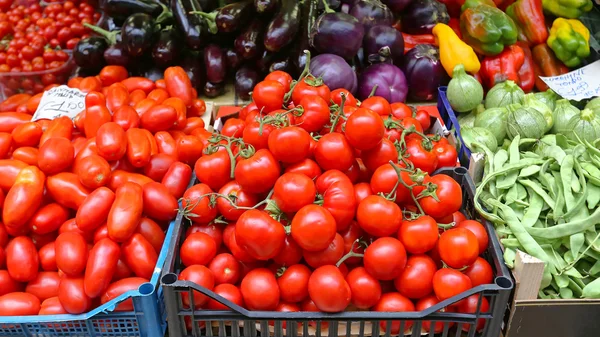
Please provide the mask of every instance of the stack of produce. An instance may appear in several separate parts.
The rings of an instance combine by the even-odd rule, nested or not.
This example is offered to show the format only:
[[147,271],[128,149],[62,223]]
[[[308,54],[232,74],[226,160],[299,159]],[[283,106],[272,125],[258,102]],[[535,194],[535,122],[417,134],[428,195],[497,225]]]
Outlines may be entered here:
[[[177,212],[179,199],[184,193],[192,174],[191,168],[202,151],[201,138],[192,135],[205,128],[201,118],[203,103],[194,97],[190,80],[182,69],[177,67],[166,69],[163,80],[155,82],[142,78],[128,78],[126,68],[111,66],[103,69],[98,77],[70,80],[70,86],[94,81],[96,87],[86,86],[86,108],[73,121],[65,116],[50,120],[30,121],[39,103],[39,96],[27,97],[21,94],[0,103],[0,111],[26,111],[26,113],[0,112],[0,206],[2,213],[0,224],[0,316],[42,315],[85,312],[149,281],[154,271],[165,236],[164,231]],[[120,303],[116,311],[132,311],[132,300]]]
[[[486,96],[485,104],[475,108],[473,112],[459,118],[462,140],[474,152],[482,152],[485,156],[484,176],[477,189],[476,207],[484,217],[495,223],[497,231],[505,248],[505,262],[512,267],[517,249],[538,258],[546,263],[540,298],[600,298],[600,247],[598,231],[600,222],[600,149],[600,99],[591,100],[582,111],[566,100],[560,98],[552,91],[526,94],[513,81],[506,81],[493,87]],[[448,98],[465,108],[470,108],[453,97],[457,91],[448,90]],[[475,81],[472,77],[462,74],[464,83]]]
[[[445,138],[422,133],[431,125],[428,118],[415,119],[409,107],[401,103],[390,103],[378,95],[359,102],[345,89],[330,90],[326,85],[316,84],[310,73],[296,82],[287,73],[276,71],[255,86],[252,103],[241,110],[239,116],[227,119],[219,133],[205,131],[205,151],[195,164],[197,183],[185,192],[182,199],[183,213],[191,222],[179,251],[182,267],[178,279],[191,281],[249,310],[342,312],[348,310],[399,311],[421,311],[478,285],[492,283],[493,273],[489,263],[480,255],[488,248],[488,235],[480,222],[466,219],[460,211],[463,204],[463,192],[456,180],[444,174],[431,175],[439,167],[456,166],[457,153]],[[476,294],[443,310],[474,314],[480,295]],[[198,292],[193,293],[195,308],[231,310]],[[425,331],[441,332],[444,323],[423,322]],[[402,333],[399,322],[392,322],[391,333]],[[191,299],[186,291],[182,298],[184,307],[189,307]],[[481,313],[489,310],[488,299],[482,298]],[[480,319],[476,329],[481,329],[486,322]],[[406,331],[410,330],[412,322],[404,322]]]

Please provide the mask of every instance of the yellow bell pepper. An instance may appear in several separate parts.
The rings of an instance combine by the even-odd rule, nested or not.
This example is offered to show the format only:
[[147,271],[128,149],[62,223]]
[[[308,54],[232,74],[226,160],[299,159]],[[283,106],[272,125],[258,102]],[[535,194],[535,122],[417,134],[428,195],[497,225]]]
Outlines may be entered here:
[[581,64],[582,60],[590,55],[589,41],[590,37],[590,32],[579,20],[571,19],[557,18],[553,23],[551,28],[549,37],[547,40],[547,44],[554,52],[557,58],[563,62],[567,66],[571,68],[576,67]]
[[433,29],[432,32],[435,37],[439,47],[441,62],[448,75],[452,77],[454,68],[459,64],[463,64],[466,71],[472,74],[476,74],[480,68],[480,63],[478,58],[472,47],[469,46],[458,37],[452,28],[447,25],[439,22]]

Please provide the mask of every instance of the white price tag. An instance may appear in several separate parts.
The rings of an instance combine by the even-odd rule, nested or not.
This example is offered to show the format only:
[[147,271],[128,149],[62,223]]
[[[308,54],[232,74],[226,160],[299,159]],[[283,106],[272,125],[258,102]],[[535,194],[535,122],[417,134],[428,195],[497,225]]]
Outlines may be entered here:
[[585,99],[600,96],[600,61],[597,61],[586,66],[563,75],[548,77],[539,76],[547,85],[559,95],[566,99],[579,101]]
[[43,119],[49,119],[51,120],[62,116],[66,116],[73,119],[82,111],[85,109],[85,93],[77,89],[71,88],[65,85],[60,85],[62,86],[52,88],[49,90],[44,92],[39,105],[31,120],[32,121]]

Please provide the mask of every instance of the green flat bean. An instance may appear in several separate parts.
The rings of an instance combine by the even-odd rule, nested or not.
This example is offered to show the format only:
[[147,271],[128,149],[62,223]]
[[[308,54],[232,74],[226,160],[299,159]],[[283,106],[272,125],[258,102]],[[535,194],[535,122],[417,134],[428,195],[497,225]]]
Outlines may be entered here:
[[516,253],[513,249],[506,247],[504,251],[503,257],[504,259],[505,264],[510,268],[514,268],[514,261],[516,257]]
[[[519,147],[520,137],[521,136],[517,135],[510,144],[508,153],[509,153],[509,164],[515,164],[519,162],[521,158],[520,157],[520,152]],[[519,172],[508,172],[506,176],[498,180],[496,186],[499,189],[507,189],[511,187],[516,181],[518,177]]]
[[522,178],[531,176],[536,174],[539,172],[540,172],[541,167],[537,165],[533,165],[522,169],[518,176],[518,177]]
[[[578,175],[580,181],[580,185],[583,186],[582,190],[577,200],[573,204],[571,209],[569,210],[563,215],[565,219],[569,219],[572,220],[577,218],[576,214],[584,207],[587,194],[587,185],[584,178],[583,171],[581,167],[577,161],[574,161],[574,166],[575,170]],[[582,213],[579,213],[579,216],[583,216]]]
[[576,193],[580,193],[581,191],[581,186],[578,178],[576,174],[575,174],[571,176],[571,180],[570,185],[572,192]]
[[583,288],[582,293],[582,297],[585,298],[600,298],[600,278],[597,279],[589,283]]
[[513,184],[515,185],[511,186],[505,196],[505,204],[509,205],[514,203],[518,196],[517,184]]
[[521,155],[522,158],[533,158],[538,159],[542,157],[538,154],[530,151],[524,151],[526,152],[522,152]]
[[532,189],[528,188],[529,193],[530,197],[529,202],[529,206],[526,211],[523,218],[522,223],[523,227],[532,227],[538,220],[541,212],[544,205],[544,201],[540,195],[532,191]]
[[589,269],[588,273],[593,276],[595,276],[600,275],[600,261],[596,261],[593,266]]
[[495,171],[501,169],[508,160],[508,153],[507,151],[503,149],[499,149],[495,154],[493,158]]
[[559,290],[563,288],[568,287],[569,283],[569,279],[568,276],[564,275],[553,274],[553,278]]
[[587,207],[590,209],[595,209],[598,204],[600,201],[600,186],[598,186],[594,184],[590,181],[588,179],[587,186],[588,191],[587,196]]
[[527,200],[528,195],[527,191],[525,187],[519,183],[514,184],[517,188],[517,200],[524,201],[526,198]]
[[516,238],[506,238],[500,240],[503,246],[506,248],[518,249],[521,248],[521,244],[519,242]]
[[552,171],[551,174],[557,187],[556,202],[552,218],[555,220],[562,218],[564,211],[565,202],[563,190],[564,188],[561,177],[560,178],[560,173],[556,171]]
[[582,248],[585,243],[586,239],[586,234],[582,233],[577,233],[570,236],[570,248],[571,256],[573,260],[577,259],[577,257]]
[[567,212],[571,211],[575,206],[575,200],[570,187],[571,182],[571,178],[573,174],[574,164],[574,159],[572,155],[567,155],[562,162],[560,168],[560,175],[563,186],[563,193],[567,210]]
[[599,252],[600,252],[600,240],[597,240],[597,235],[598,235],[595,230],[587,230],[584,235],[584,239],[585,243],[591,247],[594,251]]
[[582,287],[574,280],[578,280],[575,278],[570,278],[569,287],[569,289],[571,289],[573,293],[573,296],[578,298],[581,297],[582,293]]
[[[560,297],[563,299],[572,299],[574,298],[573,294],[574,295],[573,291],[569,288],[560,288],[559,291]],[[570,283],[566,284],[569,285],[570,285]]]
[[546,228],[537,228],[533,227],[525,228],[530,235],[540,238],[551,239],[556,239],[582,232],[593,227],[600,222],[600,208],[597,208],[590,216],[565,223]]
[[532,189],[532,191],[536,193],[540,196],[541,196],[544,201],[552,209],[554,210],[555,204],[556,204],[554,200],[546,193],[540,185],[533,181],[526,179],[521,179],[520,182],[523,185]]

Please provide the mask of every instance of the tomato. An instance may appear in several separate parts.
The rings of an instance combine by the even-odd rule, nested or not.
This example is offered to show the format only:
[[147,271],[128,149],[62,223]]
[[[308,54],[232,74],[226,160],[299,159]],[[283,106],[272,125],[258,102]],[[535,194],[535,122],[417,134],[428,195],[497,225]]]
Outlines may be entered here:
[[329,133],[325,135],[318,141],[314,154],[316,161],[323,170],[338,170],[344,172],[352,166],[355,160],[354,151],[344,135],[335,132],[333,133]]
[[[482,313],[488,313],[490,310],[490,306],[488,301],[486,297],[481,297],[481,294],[474,294],[464,299],[466,300],[461,301],[458,307],[458,312],[463,313],[471,314]],[[486,324],[486,319],[482,318],[477,320],[476,326],[476,330],[479,331],[483,330]],[[462,331],[470,331],[471,325],[469,324],[462,324]]]
[[143,186],[143,199],[144,213],[154,219],[168,221],[174,219],[177,214],[179,207],[177,200],[164,185],[157,182],[151,182]]
[[6,112],[15,111],[17,107],[23,104],[26,104],[27,102],[31,97],[31,95],[25,94],[16,94],[9,97],[1,103],[0,104],[0,112]]
[[92,305],[92,299],[85,294],[84,287],[84,277],[62,276],[58,292],[58,297],[61,304],[66,311],[71,314],[79,314],[88,311]]
[[425,178],[425,183],[431,183],[432,187],[435,191],[438,201],[431,196],[427,196],[418,200],[419,203],[427,215],[429,215],[436,219],[443,218],[459,210],[462,205],[462,192],[459,184],[455,180],[448,176],[443,174]]
[[37,148],[31,147],[22,147],[14,150],[12,154],[13,159],[22,161],[28,164],[28,165],[32,165],[37,166],[38,162],[38,155],[39,151]]
[[277,256],[272,259],[277,265],[286,266],[290,266],[299,263],[303,256],[303,251],[302,250],[290,235],[286,235],[283,247],[281,251]]
[[471,265],[477,258],[479,254],[479,248],[477,238],[472,232],[464,228],[453,228],[442,233],[439,239],[439,251],[442,261],[452,268],[459,269]]
[[191,135],[185,135],[180,139],[176,142],[177,155],[178,159],[183,162],[189,164],[193,164],[202,156],[203,146],[202,141],[197,136]]
[[128,182],[137,184],[143,187],[146,184],[152,182],[152,179],[149,178],[142,174],[128,172],[119,169],[115,169],[112,173],[108,182],[107,187],[112,190],[115,191],[124,184]]
[[192,175],[192,170],[189,165],[179,162],[174,162],[169,168],[163,177],[161,183],[168,188],[170,192],[174,197],[179,198],[183,195],[187,187]]
[[243,262],[248,262],[253,263],[257,261],[257,259],[251,255],[237,243],[235,233],[235,227],[231,227],[231,233],[228,240],[226,242],[227,247],[228,247],[232,254],[238,261]]
[[140,233],[154,248],[157,253],[160,253],[165,238],[165,234],[161,227],[157,223],[152,220],[148,218],[141,218],[137,229],[137,233]]
[[[398,174],[391,164],[386,164],[379,167],[373,174],[370,181],[370,185],[374,194],[382,193],[388,195],[391,193],[398,181]],[[395,194],[390,197],[395,198],[395,203],[402,204],[412,200],[410,190],[401,183],[396,188]],[[399,173],[405,184],[409,186],[413,185],[414,183],[409,172],[403,171]]]
[[484,258],[478,257],[468,268],[463,271],[464,274],[468,276],[471,281],[472,286],[475,287],[482,284],[488,284],[492,283],[493,277],[493,271],[491,266]]
[[99,74],[99,78],[103,86],[109,86],[114,83],[122,81],[129,77],[127,69],[125,67],[117,65],[110,65],[103,67]]
[[233,255],[226,253],[222,253],[215,256],[212,260],[209,265],[209,269],[213,272],[215,279],[215,284],[224,284],[222,283],[236,284],[240,278],[241,274],[241,267],[238,261],[234,257]]
[[151,156],[151,145],[147,137],[145,132],[141,129],[135,128],[131,128],[126,131],[127,141],[127,148],[126,152],[129,162],[135,167],[142,167],[146,165],[149,161]]
[[123,261],[123,259],[119,259],[115,272],[113,276],[112,282],[114,282],[131,277],[133,273],[129,268]]
[[277,81],[273,80],[264,80],[264,81],[257,83],[253,89],[252,98],[258,109],[259,110],[268,113],[282,107],[284,102],[284,97],[287,91],[285,89],[284,85]]
[[84,279],[84,288],[85,294],[91,298],[95,298],[101,295],[108,287],[114,274],[121,254],[121,250],[118,244],[107,238],[106,238],[96,242],[89,254],[89,258],[87,262]]
[[123,84],[119,83],[114,83],[108,87],[106,95],[106,105],[109,110],[113,113],[113,122],[115,118],[115,114],[120,108],[124,106],[128,106],[129,102],[129,92]]
[[189,117],[187,119],[185,128],[182,131],[186,134],[191,134],[192,131],[196,129],[203,129],[205,128],[205,124],[204,120],[200,117]]
[[273,156],[268,150],[262,149],[257,151],[251,156],[247,158],[241,157],[236,164],[234,175],[236,180],[243,189],[251,193],[260,193],[268,191],[272,188],[279,177],[281,169],[279,164]]
[[115,110],[112,117],[112,121],[122,127],[126,131],[131,128],[136,128],[140,125],[140,120],[139,116],[135,110],[135,109],[127,105],[123,105]]
[[227,196],[233,203],[233,206],[230,201],[224,198],[218,197],[216,200],[218,211],[227,220],[235,221],[246,211],[242,209],[236,209],[236,206],[241,207],[252,207],[258,203],[257,197],[253,194],[248,193],[244,190],[241,187],[236,181],[230,181],[219,190],[219,194]]
[[[363,233],[360,227],[357,223],[353,221],[347,229],[340,233],[344,241],[344,254],[348,254],[351,250],[357,254],[364,254],[364,245],[359,245],[357,241],[363,237]],[[346,258],[345,263],[349,265],[354,265],[359,263],[363,260],[359,257],[351,257],[347,259]]]
[[121,248],[124,261],[126,264],[136,276],[148,279],[151,278],[158,260],[158,255],[151,243],[141,234],[135,232],[130,238],[123,243]]
[[154,106],[150,107],[148,111],[144,112],[141,116],[140,122],[142,127],[148,130],[153,133],[160,131],[164,131],[168,130],[173,127],[177,120],[177,111],[173,107],[166,105],[159,104]]
[[56,240],[55,245],[55,253],[57,265],[58,268],[67,275],[72,276],[78,276],[82,274],[86,266],[88,254],[88,249],[86,241],[82,235],[75,232],[67,232],[59,235]]
[[400,229],[398,233],[398,237],[405,247],[406,251],[412,254],[422,254],[427,252],[434,248],[438,240],[438,229],[437,222],[432,217],[424,215],[414,219],[403,220],[400,226]]
[[41,204],[44,191],[45,175],[36,167],[30,166],[22,169],[18,174],[14,183],[8,192],[5,199],[3,210],[3,220],[6,227],[20,228],[33,216]]
[[380,143],[373,148],[361,152],[361,157],[364,164],[368,170],[372,172],[376,171],[380,166],[387,164],[391,161],[395,163],[398,163],[399,154],[397,149],[393,142],[386,138],[384,138]]
[[487,232],[483,225],[479,222],[474,220],[464,220],[457,223],[454,228],[464,228],[472,232],[476,237],[478,242],[479,254],[483,254],[487,250],[489,239]]
[[259,260],[266,260],[274,258],[283,248],[286,232],[282,224],[274,219],[267,213],[263,211],[253,209],[245,212],[240,216],[236,223],[235,232],[235,239],[237,244],[251,256]]
[[456,270],[447,268],[443,268],[436,271],[433,278],[433,289],[438,300],[442,301],[452,297],[472,288],[471,280],[466,275]]
[[313,268],[317,268],[324,265],[334,265],[343,257],[345,248],[344,244],[344,240],[341,235],[336,233],[334,240],[330,243],[328,247],[323,250],[313,252],[304,250],[303,254],[304,260],[309,266]]
[[115,200],[110,210],[107,221],[108,230],[110,238],[117,242],[124,242],[134,234],[137,227],[143,211],[143,191],[141,186],[135,183],[128,182],[117,188],[115,195]]
[[388,237],[384,237],[376,240],[366,248],[363,259],[364,267],[371,275],[379,280],[393,280],[401,275],[406,265],[407,259],[405,250],[401,242],[394,238]]
[[420,169],[430,174],[433,173],[438,166],[438,158],[433,150],[431,142],[428,140],[422,140],[413,138],[408,140],[406,144],[406,152],[409,156],[409,160],[413,163],[415,167]]
[[38,234],[47,234],[56,231],[63,223],[69,219],[70,213],[68,209],[56,203],[50,203],[38,209],[29,222],[29,226],[32,232]]
[[[15,147],[32,146],[37,146],[42,135],[43,131],[39,124],[34,122],[30,122],[17,126],[12,132],[12,140],[14,143]],[[9,152],[3,150],[2,153],[7,153]],[[7,142],[1,142],[4,144]]]
[[265,77],[265,81],[276,81],[282,84],[284,88],[285,92],[289,92],[291,84],[293,80],[293,79],[290,74],[287,73],[283,71],[277,70],[270,73]]
[[164,73],[164,79],[166,84],[166,88],[170,96],[180,98],[186,106],[190,106],[192,104],[192,100],[195,98],[192,92],[192,84],[190,79],[184,69],[178,66],[167,68]]
[[290,126],[272,131],[268,138],[268,146],[275,159],[284,163],[295,163],[307,158],[310,152],[310,143],[311,137],[309,133],[300,127]]
[[28,166],[27,164],[21,161],[12,159],[0,159],[0,175],[4,179],[0,179],[0,187],[4,192],[8,192],[14,184],[19,173],[22,169]]
[[331,90],[330,98],[333,103],[339,106],[341,106],[342,99],[341,96],[342,92],[346,97],[345,101],[344,106],[349,106],[353,107],[357,106],[358,102],[356,98],[347,90],[343,88],[339,88],[332,91]]
[[388,116],[392,113],[392,109],[390,104],[385,98],[378,96],[372,96],[362,101],[360,107],[362,108],[371,110],[381,116]]
[[[434,294],[432,294],[418,300],[415,306],[417,311],[423,311],[433,306],[438,305],[439,301]],[[431,327],[433,323],[432,321],[422,321],[422,329],[427,332],[432,333],[438,334],[443,332],[444,328],[444,322],[436,322],[434,325],[433,332],[431,332]],[[453,321],[447,324],[449,328],[455,324]],[[444,312],[448,310],[445,308],[439,310],[436,312]]]
[[[408,312],[415,311],[415,305],[407,298],[399,293],[392,292],[383,294],[377,304],[372,309],[373,311],[384,312]],[[402,325],[400,321],[392,321],[390,330],[392,334],[402,333],[401,334],[411,329],[413,322],[411,321],[405,321],[403,325],[404,327],[404,332],[399,331]],[[388,327],[388,322],[381,320],[380,325],[382,331],[387,331]]]
[[433,259],[426,255],[412,255],[407,258],[406,267],[399,277],[394,280],[394,285],[397,291],[404,296],[413,299],[418,299],[430,294],[433,290],[433,277],[438,268],[433,260]]
[[367,310],[376,304],[379,300],[382,294],[382,289],[379,281],[372,276],[362,267],[357,267],[350,271],[346,277],[346,281],[350,287],[352,295],[351,301],[353,305],[359,309]]
[[111,167],[107,160],[100,156],[96,155],[92,155],[84,158],[79,161],[75,172],[79,177],[80,182],[83,186],[91,189],[95,189],[103,186],[107,184],[110,178],[111,172]]
[[[89,76],[84,78],[83,78],[79,85],[79,89],[84,92],[87,93],[98,92],[102,90],[102,84],[98,78],[94,76]],[[87,101],[86,104],[87,106]]]
[[57,271],[58,269],[56,264],[55,251],[55,242],[51,242],[41,247],[38,253],[40,265],[43,271]]
[[358,203],[360,204],[360,202],[369,196],[373,195],[374,194],[369,183],[359,183],[354,185],[355,194],[355,198]]
[[391,235],[398,232],[402,219],[402,212],[399,206],[393,202],[378,195],[371,195],[362,200],[358,205],[356,219],[361,228],[367,233],[373,236],[378,237],[390,236]]
[[[13,146],[13,138],[10,133],[3,132],[1,133],[0,134],[0,158],[5,158],[9,157],[9,154]],[[23,124],[22,126],[27,125],[28,124]],[[16,130],[21,126],[19,126]]]
[[455,225],[457,225],[463,221],[467,220],[466,216],[461,212],[459,211],[457,211],[452,214],[452,223],[453,221]]
[[217,208],[211,200],[211,196],[209,194],[214,193],[207,184],[196,184],[185,191],[183,195],[182,206],[184,211],[188,214],[193,214],[191,218],[194,223],[208,223],[214,220],[217,215]]
[[[224,283],[215,286],[213,290],[214,293],[223,297],[233,303],[241,307],[245,306],[244,305],[242,295],[239,289],[232,284]],[[209,300],[205,308],[212,310],[230,310],[232,309],[214,300],[210,299]]]
[[398,102],[390,104],[390,112],[392,116],[398,118],[398,119],[402,119],[406,117],[413,117],[413,109],[404,103]]
[[242,137],[244,128],[245,128],[246,123],[242,120],[237,118],[230,118],[225,121],[225,122],[221,130],[221,134],[225,136],[232,137]]
[[166,154],[176,159],[178,155],[177,150],[177,143],[175,140],[168,132],[160,131],[154,135],[157,145],[159,153]]
[[68,314],[61,304],[59,299],[58,296],[54,296],[46,299],[41,304],[39,315],[53,315]]
[[37,297],[32,294],[20,292],[13,292],[0,296],[0,316],[16,316],[37,315],[40,309],[40,301]]
[[301,105],[304,106],[301,102],[303,98],[310,96],[320,96],[328,106],[331,98],[331,93],[329,88],[323,84],[322,80],[315,79],[314,77],[310,76],[311,77],[306,77],[297,83],[292,92],[292,100],[295,106]]
[[436,144],[433,149],[433,150],[436,155],[438,159],[438,167],[453,167],[457,166],[458,154],[456,150],[455,147],[449,144]]
[[316,195],[316,188],[313,180],[305,175],[297,173],[285,173],[276,181],[273,192],[272,199],[276,204],[280,211],[287,213],[294,213],[306,205],[313,203]]
[[304,265],[300,264],[295,264],[286,268],[277,280],[279,286],[281,299],[283,301],[291,303],[296,303],[302,301],[308,297],[308,284],[311,273],[310,269]]
[[71,140],[74,127],[73,123],[69,117],[65,116],[61,116],[53,120],[49,123],[48,127],[44,132],[40,140],[40,147],[49,139],[54,138],[65,138]]
[[34,295],[39,298],[40,301],[44,301],[48,298],[57,296],[60,282],[60,278],[57,272],[52,272],[42,271],[44,272],[39,272],[36,278],[28,283],[25,289],[26,292]]
[[88,106],[85,111],[84,132],[87,138],[91,138],[96,136],[98,130],[102,125],[111,121],[112,117],[109,110],[103,105],[99,105],[97,106]]
[[355,215],[356,201],[354,197],[354,188],[349,178],[341,172],[336,170],[330,170],[322,174],[316,181],[316,186],[318,194],[322,196],[323,200],[323,207],[329,211],[334,218],[338,231],[344,230],[349,226]]
[[291,224],[291,234],[294,240],[302,249],[313,252],[321,251],[327,248],[335,238],[337,228],[335,219],[327,209],[321,206],[311,204],[305,206],[298,211],[294,217]]
[[33,242],[29,237],[20,236],[11,240],[5,249],[6,257],[6,268],[11,278],[16,281],[21,282],[26,282],[34,280],[37,277],[38,271],[39,260],[36,248]]
[[351,290],[349,285],[344,278],[344,276],[338,267],[331,265],[328,265],[317,268],[311,275],[308,282],[308,288],[309,296],[320,311],[327,312],[341,312],[350,304],[351,298]]
[[305,175],[311,179],[315,179],[319,177],[322,173],[321,169],[315,161],[307,158],[303,160],[296,163],[290,165],[285,168],[285,173],[300,173]]
[[250,271],[241,281],[240,290],[247,308],[250,310],[269,311],[275,310],[280,298],[280,290],[276,279],[273,273],[269,270],[265,268],[258,268]]
[[48,177],[46,185],[47,190],[50,195],[55,201],[64,206],[73,209],[78,209],[90,192],[87,188],[82,185],[79,178],[76,174],[68,172],[62,172]]
[[268,148],[268,139],[271,132],[275,130],[275,126],[271,124],[263,124],[261,130],[261,122],[255,121],[247,124],[243,131],[242,139],[245,143],[254,146],[255,150],[266,149]]
[[18,292],[24,290],[23,284],[17,281],[12,278],[7,270],[0,270],[0,296],[10,293]]
[[123,157],[127,150],[127,137],[125,132],[121,126],[113,122],[108,122],[100,127],[97,132],[96,139],[96,145],[98,150],[98,154],[108,161],[114,161]]
[[198,180],[203,183],[208,185],[212,190],[218,190],[225,185],[225,184],[233,179],[230,175],[231,173],[231,161],[227,151],[219,151],[212,154],[204,155],[197,160],[194,166],[194,172]]
[[[140,90],[147,94],[155,89],[155,84],[152,80],[142,77],[130,77],[120,82],[129,90],[130,94],[131,93],[136,90]],[[170,94],[174,97],[175,95]]]
[[297,125],[308,132],[316,132],[321,130],[330,120],[329,106],[326,100],[318,96],[310,95],[303,97],[300,101],[300,107],[299,107],[301,115],[296,117],[295,120]]
[[[127,291],[136,290],[143,284],[148,282],[148,280],[143,278],[137,277],[129,277],[121,279],[110,284],[108,288],[105,293],[101,296],[100,300],[101,304],[108,302],[121,295],[127,292]],[[133,311],[133,304],[132,299],[127,299],[119,304],[115,309],[115,311]]]
[[414,116],[414,118],[418,120],[423,130],[428,130],[431,125],[431,117],[429,113],[427,111],[423,110],[417,110]]
[[207,265],[215,257],[217,250],[216,242],[207,234],[200,232],[196,232],[188,236],[184,241],[180,248],[180,254],[182,262],[184,266],[199,265]]

